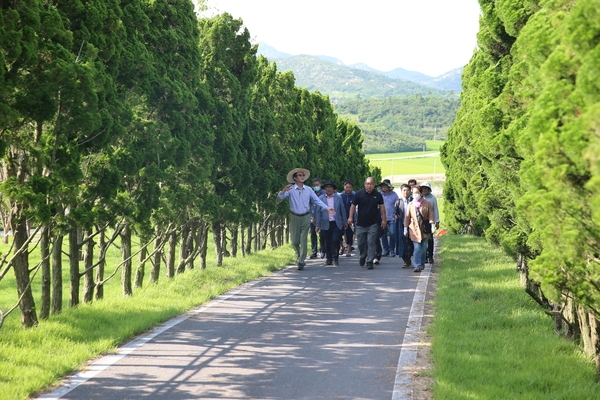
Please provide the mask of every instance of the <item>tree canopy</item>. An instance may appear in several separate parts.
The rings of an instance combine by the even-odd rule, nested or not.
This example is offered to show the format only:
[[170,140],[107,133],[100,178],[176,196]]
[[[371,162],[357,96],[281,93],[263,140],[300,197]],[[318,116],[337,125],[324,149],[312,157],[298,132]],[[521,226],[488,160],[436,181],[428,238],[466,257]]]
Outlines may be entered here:
[[[54,1],[28,0],[2,3],[0,7],[0,99],[1,213],[4,232],[13,231],[12,254],[0,262],[0,281],[13,270],[23,327],[38,324],[36,302],[32,294],[33,276],[41,269],[41,318],[62,311],[63,238],[68,240],[69,305],[77,306],[82,290],[84,302],[102,298],[105,281],[119,275],[126,297],[143,284],[146,262],[151,264],[151,281],[170,276],[206,263],[206,239],[211,229],[215,240],[217,265],[223,257],[236,256],[239,246],[242,253],[286,243],[286,206],[275,197],[291,168],[303,166],[326,179],[359,181],[379,170],[371,170],[362,150],[363,134],[353,122],[338,118],[328,97],[296,86],[293,74],[278,72],[276,65],[258,56],[242,21],[227,14],[198,19],[191,0]],[[104,257],[108,248],[117,244],[123,260],[119,266],[107,266]],[[40,265],[29,265],[33,239],[39,237]],[[132,235],[140,237],[140,252],[133,254]],[[5,305],[0,305],[0,327],[8,313]]]

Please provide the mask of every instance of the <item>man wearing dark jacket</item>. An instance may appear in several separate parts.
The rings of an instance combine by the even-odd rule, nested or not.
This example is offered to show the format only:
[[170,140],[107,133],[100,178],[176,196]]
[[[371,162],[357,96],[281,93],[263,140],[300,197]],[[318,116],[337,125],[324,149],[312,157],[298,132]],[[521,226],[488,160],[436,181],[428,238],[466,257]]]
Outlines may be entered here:
[[[345,180],[344,183],[344,190],[340,193],[344,207],[347,216],[349,216],[349,212],[356,193],[353,189],[353,182],[350,180]],[[346,247],[346,252],[345,250],[346,257],[350,257],[351,255],[352,246],[354,241],[354,226],[348,224],[344,232]]]
[[412,201],[410,190],[410,186],[404,183],[401,187],[401,194],[395,205],[395,218],[397,222],[397,233],[396,237],[397,241],[397,253],[404,260],[403,268],[410,268],[411,264],[411,258],[414,250],[412,241],[407,237],[403,235],[403,228],[404,220],[409,203]]

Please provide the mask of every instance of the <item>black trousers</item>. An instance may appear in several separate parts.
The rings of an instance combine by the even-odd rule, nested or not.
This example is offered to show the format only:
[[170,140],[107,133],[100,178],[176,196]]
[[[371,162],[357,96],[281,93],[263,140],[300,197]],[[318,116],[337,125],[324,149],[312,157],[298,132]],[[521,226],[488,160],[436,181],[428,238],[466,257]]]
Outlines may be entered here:
[[411,258],[414,252],[414,245],[412,241],[409,237],[404,236],[403,231],[399,238],[399,249],[401,248],[402,249],[402,253],[400,255],[402,258],[405,264],[410,265],[411,263]]
[[350,246],[352,246],[354,239],[354,232],[350,225],[345,229],[344,234],[346,239],[345,243]]
[[426,256],[427,260],[432,259],[433,259],[434,245],[434,238],[432,233],[428,238],[427,241],[427,247]]
[[335,222],[330,222],[329,229],[320,231],[321,236],[323,240],[325,255],[326,253],[326,261],[331,262],[334,260],[338,260],[339,256],[339,245],[341,238],[342,234],[342,230],[338,228]]

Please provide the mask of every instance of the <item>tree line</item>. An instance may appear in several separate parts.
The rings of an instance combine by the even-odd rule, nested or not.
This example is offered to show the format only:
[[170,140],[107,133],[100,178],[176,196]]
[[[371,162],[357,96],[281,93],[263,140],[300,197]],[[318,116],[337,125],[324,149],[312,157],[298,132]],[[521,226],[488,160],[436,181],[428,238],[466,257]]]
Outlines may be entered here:
[[[69,307],[103,298],[103,285],[114,276],[120,277],[123,295],[129,295],[147,279],[156,282],[161,274],[171,277],[188,269],[206,266],[208,237],[214,239],[217,266],[224,257],[241,255],[287,242],[286,205],[275,198],[291,168],[302,166],[327,179],[362,181],[367,175],[380,173],[369,166],[362,149],[363,134],[356,124],[338,117],[327,97],[295,86],[294,75],[277,71],[277,66],[258,56],[243,22],[226,13],[209,18],[198,18],[190,0],[53,0],[24,0],[0,4],[0,182],[0,211],[5,234],[12,232],[11,249],[0,259],[0,280],[14,270],[22,326],[30,327],[62,310],[63,286],[69,289]],[[119,266],[106,265],[106,252],[117,243],[123,259]],[[36,306],[31,287],[36,273],[41,284],[41,299]],[[30,253],[39,251],[41,263],[30,266]],[[133,253],[132,236],[140,238],[140,249]],[[0,325],[11,310],[0,310]],[[62,266],[62,253],[68,254],[68,266]],[[69,272],[69,282],[62,282],[65,267]]]
[[384,98],[375,98],[343,100],[336,104],[335,109],[342,117],[347,118],[359,124],[365,135],[364,153],[396,152],[407,151],[422,151],[426,140],[445,140],[449,128],[453,122],[460,104],[459,98],[429,95],[425,96],[415,94],[408,96],[392,96]]
[[594,356],[600,372],[600,156],[600,93],[598,86],[600,74],[600,9],[596,1],[556,1],[518,0],[510,2],[483,0],[477,51],[464,71],[461,106],[442,151],[442,157],[447,173],[444,195],[446,200],[445,212],[454,230],[478,234],[501,246],[516,259],[526,290],[554,318],[557,331],[582,342],[585,352]]

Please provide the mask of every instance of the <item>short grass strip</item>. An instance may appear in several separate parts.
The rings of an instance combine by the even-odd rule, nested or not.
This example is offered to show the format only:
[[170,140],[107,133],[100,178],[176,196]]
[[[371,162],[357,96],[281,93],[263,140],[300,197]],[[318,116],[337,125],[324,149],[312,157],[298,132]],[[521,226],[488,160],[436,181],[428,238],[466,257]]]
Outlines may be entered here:
[[26,330],[15,324],[8,324],[0,329],[0,399],[23,399],[58,380],[66,374],[79,369],[90,359],[113,351],[120,344],[160,323],[208,301],[223,293],[244,283],[256,279],[293,262],[293,252],[290,246],[285,246],[273,251],[264,251],[242,258],[225,258],[223,267],[209,266],[203,270],[197,269],[181,274],[170,280],[164,278],[157,284],[148,284],[128,298],[116,296],[89,304],[82,304],[72,309],[66,309],[60,314],[40,323],[38,327]]
[[594,363],[581,353],[575,344],[553,334],[553,322],[520,286],[515,264],[499,250],[486,243],[484,239],[470,236],[446,235],[441,242],[441,265],[439,270],[438,289],[436,294],[432,333],[432,356],[435,364],[434,377],[434,396],[435,400],[446,399],[600,399],[600,385],[596,380]]

